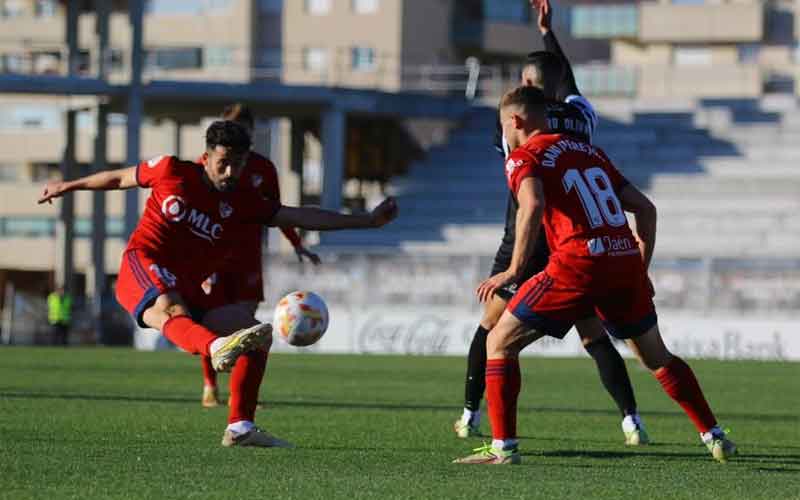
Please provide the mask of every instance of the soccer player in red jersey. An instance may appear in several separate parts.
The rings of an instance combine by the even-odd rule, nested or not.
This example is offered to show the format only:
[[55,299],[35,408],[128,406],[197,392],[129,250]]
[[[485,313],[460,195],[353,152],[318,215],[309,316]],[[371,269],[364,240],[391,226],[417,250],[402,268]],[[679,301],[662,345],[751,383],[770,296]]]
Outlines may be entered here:
[[397,209],[394,200],[388,199],[367,215],[346,215],[314,208],[282,206],[277,200],[265,199],[257,190],[238,182],[249,153],[251,141],[246,130],[231,121],[217,121],[207,129],[203,166],[165,156],[127,168],[99,173],[72,181],[49,182],[38,202],[43,203],[75,190],[107,190],[146,187],[152,190],[137,228],[131,236],[123,256],[116,288],[117,299],[141,326],[158,329],[172,342],[189,353],[209,355],[217,372],[231,370],[231,401],[228,419],[222,442],[223,446],[290,446],[254,425],[258,393],[271,341],[271,325],[259,324],[221,337],[192,319],[192,311],[203,305],[201,284],[235,248],[238,239],[232,236],[244,224],[287,226],[316,230],[381,227],[396,217]]
[[[540,89],[521,87],[506,94],[500,103],[501,123],[512,152],[505,165],[508,185],[519,201],[516,238],[511,267],[483,282],[478,289],[478,297],[485,302],[499,288],[512,281],[524,267],[542,224],[552,253],[544,271],[525,282],[487,338],[486,390],[493,441],[477,453],[455,461],[459,463],[509,464],[521,462],[516,431],[517,402],[521,383],[518,355],[523,348],[545,335],[562,338],[577,320],[596,313],[612,336],[625,340],[639,359],[654,375],[666,393],[681,406],[696,428],[715,459],[725,462],[737,449],[720,428],[690,367],[681,359],[668,351],[660,335],[647,272],[654,250],[656,223],[656,207],[620,174],[602,150],[571,136],[547,133],[546,100]],[[636,237],[628,224],[625,211],[632,213],[636,223]]]
[[[551,27],[552,11],[549,0],[530,0],[531,6],[538,11],[538,24],[546,51],[529,53],[522,69],[520,85],[540,88],[548,100],[548,128],[551,132],[568,134],[590,143],[600,120],[592,105],[579,91],[572,69]],[[485,305],[484,312],[469,347],[464,389],[464,407],[461,417],[454,422],[454,429],[459,438],[480,435],[481,401],[485,393],[486,341],[489,332],[498,321],[510,301],[521,285],[546,267],[550,253],[546,238],[540,235],[524,270],[516,275],[516,280],[500,288]],[[575,329],[586,351],[595,362],[602,383],[616,404],[622,417],[621,425],[626,445],[640,445],[649,443],[649,438],[638,410],[634,392],[625,363],[597,317],[592,315],[575,322]],[[503,238],[495,256],[490,277],[510,268],[515,240],[515,228],[518,203],[513,193],[509,192],[506,212]],[[506,159],[510,153],[498,116],[495,138],[495,149]]]
[[[236,246],[236,250],[216,272],[204,282],[204,290],[207,296],[207,313],[203,320],[205,325],[214,331],[225,332],[256,324],[255,315],[259,303],[264,300],[264,288],[262,262],[262,227],[258,225],[245,225],[238,233],[239,242]],[[266,198],[280,201],[281,197],[276,167],[269,159],[251,150],[241,177],[240,182],[257,190]],[[202,407],[214,407],[220,404],[217,382],[217,375],[208,356],[201,356],[201,367],[204,381],[201,401]],[[239,103],[225,107],[221,119],[232,121],[244,127],[252,139],[255,126],[254,117],[249,108]],[[304,248],[300,237],[293,227],[280,227],[281,232],[291,242],[300,261],[306,258],[316,265],[320,263],[320,257]]]

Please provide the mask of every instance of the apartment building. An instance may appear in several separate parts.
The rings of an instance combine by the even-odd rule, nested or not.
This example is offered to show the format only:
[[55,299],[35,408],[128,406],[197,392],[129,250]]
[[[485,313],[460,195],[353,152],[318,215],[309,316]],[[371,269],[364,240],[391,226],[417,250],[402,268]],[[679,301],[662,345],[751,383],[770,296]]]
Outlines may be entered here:
[[798,3],[793,0],[658,0],[614,5],[587,4],[575,7],[572,18],[573,37],[611,39],[610,64],[584,68],[582,75],[588,82],[588,86],[598,94],[606,93],[651,99],[736,98],[757,97],[769,92],[794,92],[799,58],[797,48]]

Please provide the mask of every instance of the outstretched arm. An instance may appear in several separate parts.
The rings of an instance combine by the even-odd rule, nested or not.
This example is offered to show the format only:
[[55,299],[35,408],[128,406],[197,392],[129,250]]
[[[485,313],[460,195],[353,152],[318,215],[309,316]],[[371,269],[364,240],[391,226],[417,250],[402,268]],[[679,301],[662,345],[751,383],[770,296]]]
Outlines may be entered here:
[[627,184],[620,190],[619,197],[624,210],[633,214],[641,253],[646,268],[648,269],[653,255],[656,237],[657,213],[656,207],[644,194],[631,184]]
[[318,208],[304,207],[294,207],[282,206],[271,219],[268,225],[282,227],[287,226],[319,231],[354,229],[377,228],[387,224],[397,217],[398,210],[395,201],[389,197],[371,212],[357,215],[348,215]]
[[100,172],[71,181],[52,181],[47,184],[38,202],[40,204],[47,202],[52,204],[52,199],[60,197],[69,192],[80,190],[122,190],[132,188],[137,186],[136,172],[137,166]]
[[569,95],[581,95],[578,88],[571,66],[568,59],[562,49],[552,29],[552,7],[549,0],[530,0],[531,7],[538,10],[538,25],[543,38],[544,46],[547,51],[557,55],[563,62],[565,74],[557,93],[560,100],[564,99]]

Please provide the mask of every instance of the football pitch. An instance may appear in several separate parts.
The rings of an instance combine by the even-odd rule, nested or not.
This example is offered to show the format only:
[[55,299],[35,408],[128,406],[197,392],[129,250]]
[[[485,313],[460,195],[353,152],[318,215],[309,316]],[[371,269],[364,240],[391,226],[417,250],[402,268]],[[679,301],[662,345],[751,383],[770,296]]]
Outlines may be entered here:
[[[272,355],[262,389],[258,424],[297,445],[297,449],[229,449],[219,446],[227,415],[224,408],[205,410],[198,405],[202,382],[197,358],[173,352],[145,353],[122,349],[1,348],[0,353],[0,498],[149,498],[306,499],[317,498],[482,498],[781,499],[800,498],[800,364],[695,361],[691,362],[723,426],[729,428],[741,451],[736,460],[724,465],[713,462],[689,422],[649,375],[632,362],[628,363],[642,413],[654,444],[639,448],[625,448],[619,419],[589,360],[524,359],[519,424],[523,465],[511,467],[454,465],[449,462],[483,443],[481,438],[457,440],[451,424],[461,412],[464,360],[456,358],[361,356]],[[488,420],[481,427],[488,435]]]

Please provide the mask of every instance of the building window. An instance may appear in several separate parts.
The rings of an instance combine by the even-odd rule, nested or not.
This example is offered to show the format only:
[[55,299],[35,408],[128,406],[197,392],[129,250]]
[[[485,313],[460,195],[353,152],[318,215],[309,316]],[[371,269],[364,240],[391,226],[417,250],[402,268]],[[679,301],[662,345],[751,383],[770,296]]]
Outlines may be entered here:
[[35,6],[35,16],[38,18],[51,18],[56,16],[57,8],[57,2],[54,0],[37,0]]
[[582,4],[571,7],[571,26],[570,31],[575,38],[609,38],[623,36],[636,36],[638,32],[638,9],[636,5],[595,5]]
[[26,2],[23,0],[0,0],[0,18],[14,18],[26,15]]
[[23,167],[19,165],[9,164],[0,164],[0,182],[11,182],[18,181],[20,177],[20,172]]
[[41,130],[48,129],[52,130],[61,127],[61,121],[60,110],[56,107],[50,106],[29,104],[31,105],[19,104],[21,105],[3,107],[2,111],[0,111],[0,129],[5,130],[34,129],[39,129]]
[[760,54],[760,46],[757,44],[740,44],[738,47],[738,57],[739,63],[746,64],[754,64],[758,63],[759,58]]
[[306,71],[320,72],[325,70],[328,64],[327,57],[327,53],[326,49],[320,48],[305,48],[303,51],[303,66]]
[[0,57],[0,72],[5,73],[23,73],[25,69],[25,57],[21,54],[2,54]]
[[230,9],[232,7],[234,0],[146,0],[145,5],[145,13],[155,15],[201,15],[211,11],[222,11]]
[[357,47],[353,47],[351,50],[351,66],[354,71],[371,71],[375,69],[375,51],[373,48]]
[[676,47],[674,50],[673,58],[675,66],[710,66],[712,63],[712,53],[711,49],[704,47]]
[[205,65],[209,67],[232,66],[234,58],[234,51],[231,47],[213,46],[205,48]]
[[145,66],[149,69],[197,69],[202,67],[202,49],[198,48],[162,48],[147,50],[145,56]]
[[525,0],[483,0],[483,5],[484,19],[490,22],[494,22],[524,24],[528,24],[531,20],[531,10],[529,2]]
[[379,8],[379,0],[352,0],[352,9],[354,13],[361,14],[372,14],[377,12]]
[[59,72],[61,56],[59,52],[37,52],[32,54],[31,54],[33,65],[33,70],[35,74],[58,74]]
[[307,14],[314,15],[324,15],[330,12],[331,8],[331,0],[305,0],[305,10]]

